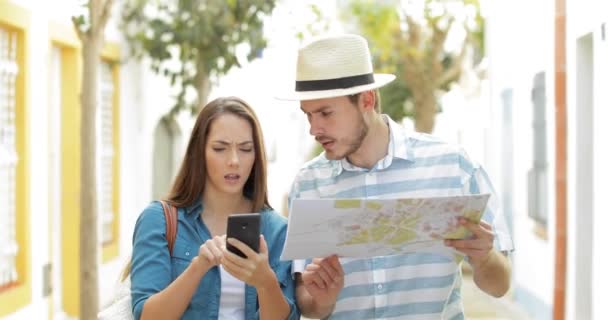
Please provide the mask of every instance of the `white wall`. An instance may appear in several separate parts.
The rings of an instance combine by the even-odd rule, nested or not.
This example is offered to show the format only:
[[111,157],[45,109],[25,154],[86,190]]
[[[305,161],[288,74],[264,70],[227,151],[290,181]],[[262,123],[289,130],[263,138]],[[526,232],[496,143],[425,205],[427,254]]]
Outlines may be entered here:
[[[608,243],[608,233],[604,229],[608,224],[608,216],[604,213],[608,212],[608,204],[602,196],[608,189],[608,169],[604,164],[608,163],[608,150],[605,146],[605,142],[608,137],[608,127],[605,123],[605,119],[608,119],[608,91],[604,88],[608,81],[608,58],[608,33],[608,15],[605,15],[602,21],[604,25],[604,37],[601,36],[602,30],[596,28],[594,41],[595,47],[594,56],[597,57],[594,63],[595,69],[595,80],[594,121],[593,125],[595,138],[594,155],[594,173],[596,177],[593,187],[594,191],[593,242],[593,280],[594,286],[592,291],[593,319],[600,319],[606,314],[603,305],[607,295],[604,289],[608,286],[608,274],[604,271],[608,269],[608,254],[602,249],[604,244]],[[604,8],[602,12],[608,12],[608,8]]]
[[[554,183],[554,115],[553,61],[553,14],[553,1],[519,1],[494,1],[488,6],[489,12],[486,43],[490,62],[490,78],[491,92],[493,145],[500,146],[504,141],[501,135],[504,118],[501,95],[505,89],[513,89],[512,120],[513,155],[508,155],[499,147],[494,154],[495,168],[512,168],[512,195],[513,233],[515,244],[515,251],[512,257],[515,298],[535,319],[549,319],[552,303],[554,272],[554,206],[555,198]],[[533,232],[534,223],[528,216],[527,172],[532,168],[532,107],[531,94],[534,74],[544,70],[546,83],[547,157],[549,163],[547,180],[549,193],[547,197],[549,215],[547,224],[548,240],[542,239]],[[500,191],[505,173],[493,177],[496,186]]]
[[[514,259],[515,298],[537,319],[549,318],[553,303],[554,259],[555,166],[554,61],[554,1],[544,0],[531,2],[520,1],[504,3],[496,0],[489,6],[491,13],[488,22],[488,53],[491,59],[491,95],[496,131],[504,114],[500,114],[500,92],[506,88],[513,88],[514,154],[513,158],[514,200],[514,232],[516,247]],[[608,279],[604,271],[608,265],[608,257],[600,247],[608,238],[602,229],[608,221],[605,214],[607,205],[600,199],[602,193],[608,186],[602,177],[608,176],[607,169],[602,164],[608,160],[608,151],[604,146],[608,131],[603,120],[607,117],[608,92],[604,89],[608,74],[608,29],[602,34],[602,24],[608,23],[608,4],[601,1],[586,0],[582,1],[567,1],[567,48],[568,188],[568,253],[566,303],[567,319],[601,319],[601,308],[605,295],[603,291]],[[532,232],[533,224],[527,216],[527,189],[525,173],[530,169],[532,154],[530,93],[533,73],[546,71],[547,119],[549,174],[549,203],[548,240],[542,240]],[[506,167],[505,155],[498,153],[503,159],[496,160]]]
[[[568,133],[568,220],[569,225],[567,303],[566,307],[568,319],[602,319],[605,312],[602,304],[606,295],[603,290],[608,282],[604,271],[608,265],[608,256],[601,248],[608,238],[603,228],[608,221],[605,214],[607,206],[602,199],[602,193],[608,186],[602,177],[608,176],[604,164],[608,159],[608,152],[604,145],[608,134],[605,123],[608,100],[605,84],[608,79],[608,26],[608,4],[602,1],[583,0],[585,1],[569,1],[567,8],[567,77]],[[602,37],[602,23],[604,29]]]

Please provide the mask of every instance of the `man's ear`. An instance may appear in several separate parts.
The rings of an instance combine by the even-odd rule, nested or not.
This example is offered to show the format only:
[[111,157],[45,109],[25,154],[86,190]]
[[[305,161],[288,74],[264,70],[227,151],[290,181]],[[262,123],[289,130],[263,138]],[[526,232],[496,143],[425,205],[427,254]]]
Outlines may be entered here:
[[367,111],[373,111],[375,106],[376,96],[376,94],[374,90],[369,90],[361,93],[360,101],[364,110]]

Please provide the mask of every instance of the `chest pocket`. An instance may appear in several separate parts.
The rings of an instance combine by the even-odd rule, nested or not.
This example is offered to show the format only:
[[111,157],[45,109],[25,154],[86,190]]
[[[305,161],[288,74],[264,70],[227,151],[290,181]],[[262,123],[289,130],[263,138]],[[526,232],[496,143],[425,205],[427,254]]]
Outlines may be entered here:
[[189,265],[191,261],[197,253],[192,250],[192,246],[180,239],[176,239],[174,246],[172,255],[171,259],[172,267],[172,280],[175,280]]
[[199,253],[192,250],[192,246],[187,243],[187,242],[179,238],[175,240],[173,248],[173,254],[171,257],[171,261],[190,263],[191,260]]
[[[217,305],[219,298],[219,278],[217,274],[219,271],[215,267],[208,270],[201,280],[187,308],[187,312],[212,312],[209,310],[213,310],[213,305]],[[172,282],[187,269],[194,257],[198,255],[198,247],[194,246],[183,240],[177,239],[175,243],[171,259],[172,265]]]

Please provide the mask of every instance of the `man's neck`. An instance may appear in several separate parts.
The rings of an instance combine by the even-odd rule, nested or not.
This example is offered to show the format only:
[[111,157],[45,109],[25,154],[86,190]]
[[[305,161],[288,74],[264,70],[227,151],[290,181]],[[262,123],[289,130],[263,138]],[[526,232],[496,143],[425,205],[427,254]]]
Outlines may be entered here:
[[352,154],[347,158],[350,163],[358,167],[370,169],[381,159],[385,157],[388,153],[389,138],[390,132],[388,124],[380,114],[376,114],[369,126],[369,130],[360,147],[356,152]]

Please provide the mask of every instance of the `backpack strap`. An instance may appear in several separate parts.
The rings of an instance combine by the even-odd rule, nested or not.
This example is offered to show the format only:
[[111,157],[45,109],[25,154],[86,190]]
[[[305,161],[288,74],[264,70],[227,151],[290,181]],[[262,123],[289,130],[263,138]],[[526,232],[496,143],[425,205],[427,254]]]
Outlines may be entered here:
[[176,207],[166,202],[161,200],[161,204],[162,204],[166,222],[166,235],[170,256],[172,256],[173,249],[176,237],[177,231],[177,216],[178,216]]

